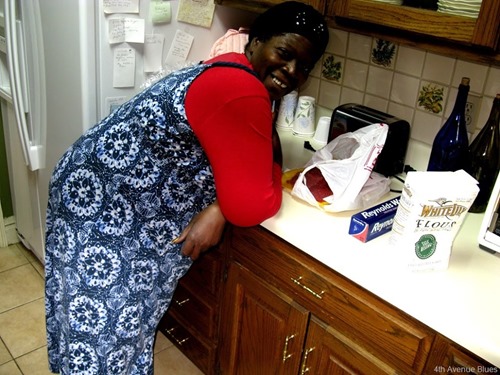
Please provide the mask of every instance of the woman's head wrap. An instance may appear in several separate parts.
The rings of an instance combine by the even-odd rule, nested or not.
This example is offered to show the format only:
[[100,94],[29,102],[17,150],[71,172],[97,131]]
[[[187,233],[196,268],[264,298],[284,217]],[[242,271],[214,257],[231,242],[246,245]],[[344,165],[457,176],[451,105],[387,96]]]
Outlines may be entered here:
[[249,36],[249,42],[256,38],[265,41],[274,36],[287,33],[294,33],[302,36],[309,40],[316,50],[316,61],[323,54],[328,43],[329,37],[328,28],[324,18],[318,11],[311,6],[306,4],[294,1],[287,1],[274,6],[263,13],[256,18],[250,29]]

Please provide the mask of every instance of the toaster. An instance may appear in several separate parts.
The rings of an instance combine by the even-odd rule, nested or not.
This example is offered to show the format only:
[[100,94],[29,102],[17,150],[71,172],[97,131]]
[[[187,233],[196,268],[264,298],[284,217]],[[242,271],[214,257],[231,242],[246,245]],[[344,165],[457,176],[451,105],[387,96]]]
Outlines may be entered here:
[[405,158],[409,140],[410,132],[410,126],[408,122],[386,113],[359,104],[349,103],[335,108],[332,114],[329,132],[328,142],[345,133],[354,131],[366,126],[376,123],[384,123],[388,125],[388,132],[385,144],[380,154],[373,170],[388,177],[404,172]]

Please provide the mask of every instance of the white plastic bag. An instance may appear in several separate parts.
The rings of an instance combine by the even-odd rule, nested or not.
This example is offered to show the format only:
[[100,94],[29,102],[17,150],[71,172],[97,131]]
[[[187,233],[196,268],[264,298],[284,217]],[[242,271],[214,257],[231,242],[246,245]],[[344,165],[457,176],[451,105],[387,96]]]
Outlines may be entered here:
[[[315,153],[298,177],[291,194],[301,199],[328,212],[339,212],[367,207],[374,204],[389,191],[390,179],[382,175],[372,171],[378,156],[384,147],[389,125],[378,123],[361,128],[356,131],[340,135]],[[322,199],[327,203],[320,204],[313,196],[306,184],[306,173],[315,167],[319,169],[334,195]]]

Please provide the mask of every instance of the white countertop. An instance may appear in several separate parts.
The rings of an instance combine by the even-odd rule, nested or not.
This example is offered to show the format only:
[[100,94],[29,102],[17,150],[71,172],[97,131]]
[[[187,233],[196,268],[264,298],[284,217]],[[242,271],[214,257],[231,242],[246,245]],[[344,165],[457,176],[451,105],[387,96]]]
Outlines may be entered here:
[[[500,257],[479,249],[477,238],[483,215],[468,213],[454,242],[449,268],[445,271],[412,272],[403,265],[397,255],[400,250],[388,245],[389,233],[366,243],[361,242],[348,234],[350,219],[354,211],[333,214],[324,212],[301,201],[284,191],[282,207],[276,215],[262,223],[264,227],[332,269],[455,342],[496,366],[500,366]],[[294,168],[308,160],[310,153],[303,153],[299,146],[305,139],[294,139],[290,134],[281,134],[286,168]]]

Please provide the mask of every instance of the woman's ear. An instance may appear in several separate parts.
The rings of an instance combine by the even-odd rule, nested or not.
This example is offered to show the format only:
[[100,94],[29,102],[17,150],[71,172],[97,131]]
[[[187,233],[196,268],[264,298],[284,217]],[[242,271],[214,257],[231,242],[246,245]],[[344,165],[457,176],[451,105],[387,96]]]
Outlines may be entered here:
[[261,43],[260,40],[256,37],[255,37],[250,41],[248,42],[246,50],[247,51],[251,54],[252,54],[257,46]]

